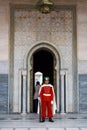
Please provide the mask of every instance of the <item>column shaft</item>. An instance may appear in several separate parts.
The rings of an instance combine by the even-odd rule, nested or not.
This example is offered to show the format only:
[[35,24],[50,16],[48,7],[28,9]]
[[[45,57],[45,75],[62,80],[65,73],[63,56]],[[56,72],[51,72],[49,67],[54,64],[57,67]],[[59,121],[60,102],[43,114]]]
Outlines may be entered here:
[[62,69],[60,72],[61,78],[61,113],[65,113],[65,109],[64,106],[65,108],[64,104],[65,106],[64,99],[65,95],[64,88],[64,77],[65,73]]
[[22,114],[26,114],[26,70],[24,70],[22,71],[23,79],[23,103],[22,110]]

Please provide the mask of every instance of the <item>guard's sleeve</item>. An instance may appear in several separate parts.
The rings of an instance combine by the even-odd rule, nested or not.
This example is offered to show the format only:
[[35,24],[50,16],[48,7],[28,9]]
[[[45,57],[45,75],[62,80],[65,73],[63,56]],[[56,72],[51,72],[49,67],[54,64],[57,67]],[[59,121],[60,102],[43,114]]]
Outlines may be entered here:
[[53,102],[54,98],[54,89],[52,85],[51,87],[51,99]]

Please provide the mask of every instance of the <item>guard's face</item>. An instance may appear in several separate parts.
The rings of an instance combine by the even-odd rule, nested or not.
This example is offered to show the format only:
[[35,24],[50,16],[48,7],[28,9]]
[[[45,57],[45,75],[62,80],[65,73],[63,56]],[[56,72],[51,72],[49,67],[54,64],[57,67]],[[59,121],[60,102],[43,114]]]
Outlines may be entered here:
[[48,84],[49,82],[49,80],[45,80],[45,84]]

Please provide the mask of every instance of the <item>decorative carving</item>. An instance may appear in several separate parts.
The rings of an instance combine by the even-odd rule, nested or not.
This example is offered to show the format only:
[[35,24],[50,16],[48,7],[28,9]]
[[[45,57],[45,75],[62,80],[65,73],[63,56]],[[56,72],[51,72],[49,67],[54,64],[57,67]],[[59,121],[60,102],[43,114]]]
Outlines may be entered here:
[[49,13],[50,13],[51,10],[52,12],[54,5],[54,3],[49,0],[39,0],[39,2],[37,4],[37,9],[43,13],[46,13],[44,14]]

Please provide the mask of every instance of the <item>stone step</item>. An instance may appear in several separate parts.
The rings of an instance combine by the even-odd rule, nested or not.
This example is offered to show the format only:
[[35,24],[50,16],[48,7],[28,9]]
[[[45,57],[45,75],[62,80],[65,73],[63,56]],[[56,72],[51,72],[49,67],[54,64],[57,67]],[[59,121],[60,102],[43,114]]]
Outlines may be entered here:
[[38,116],[39,115],[35,114],[30,113],[30,114],[25,116],[23,115],[14,114],[10,115],[3,115],[5,114],[0,115],[0,130],[87,130],[87,114],[67,114],[63,115],[59,114],[56,114],[53,119],[54,120],[53,124],[51,121],[50,123],[48,119],[46,119],[44,123],[39,122]]
[[37,127],[38,128],[1,128],[0,130],[87,130],[87,128],[47,128],[49,127],[45,128],[41,128]]

